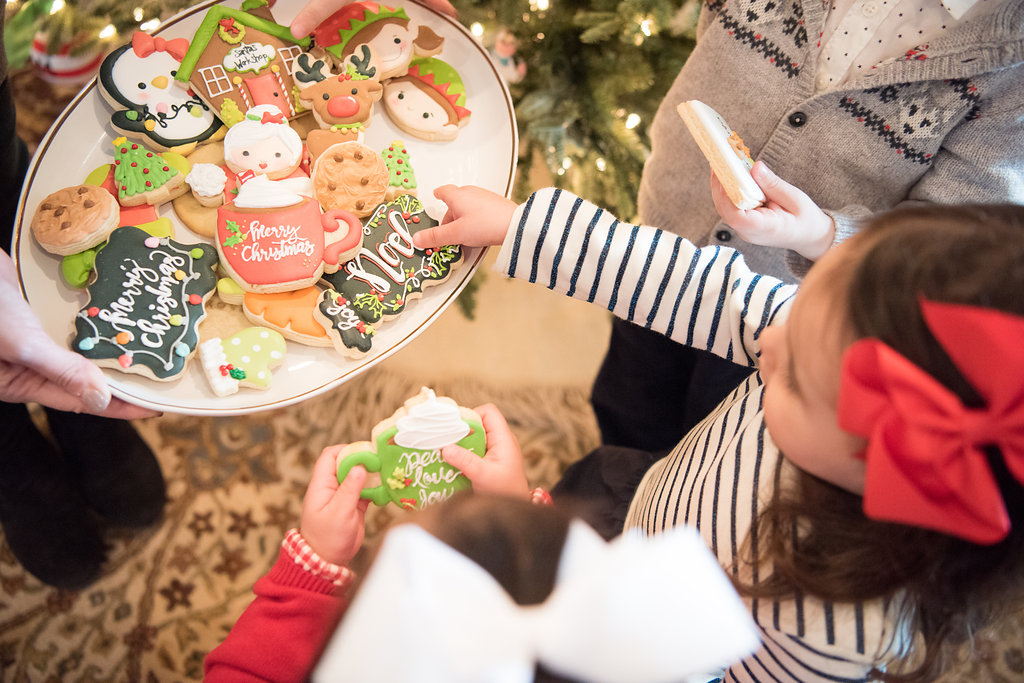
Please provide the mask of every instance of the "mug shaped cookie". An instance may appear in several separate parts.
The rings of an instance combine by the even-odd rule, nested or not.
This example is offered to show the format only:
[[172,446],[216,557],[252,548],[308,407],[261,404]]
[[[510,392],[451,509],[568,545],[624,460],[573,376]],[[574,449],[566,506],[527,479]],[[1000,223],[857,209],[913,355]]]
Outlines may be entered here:
[[410,399],[390,418],[378,424],[373,430],[373,442],[352,443],[338,454],[337,478],[342,482],[353,466],[361,465],[369,472],[380,472],[381,484],[362,489],[361,497],[382,506],[392,502],[405,509],[417,509],[446,500],[457,492],[471,487],[470,480],[441,458],[441,447],[454,443],[469,450],[481,457],[485,456],[486,440],[481,418],[475,411],[459,406],[450,398],[437,396],[425,386],[418,395]]
[[265,293],[289,291],[313,285],[325,271],[337,270],[339,262],[362,245],[362,225],[356,217],[344,211],[321,212],[319,203],[303,197],[299,203],[282,208],[242,208],[229,204],[218,208],[216,244],[224,269],[244,290]]

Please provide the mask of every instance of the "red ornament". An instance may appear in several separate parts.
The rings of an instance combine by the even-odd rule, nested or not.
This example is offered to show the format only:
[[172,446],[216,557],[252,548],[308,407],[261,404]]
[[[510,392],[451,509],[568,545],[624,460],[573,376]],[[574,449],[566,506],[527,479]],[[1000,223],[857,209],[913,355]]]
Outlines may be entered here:
[[89,308],[88,307],[87,314],[89,317],[94,317],[98,316],[99,312],[99,308],[94,306]]
[[194,294],[190,294],[188,302],[193,305],[198,305],[202,303],[203,299],[200,295]]

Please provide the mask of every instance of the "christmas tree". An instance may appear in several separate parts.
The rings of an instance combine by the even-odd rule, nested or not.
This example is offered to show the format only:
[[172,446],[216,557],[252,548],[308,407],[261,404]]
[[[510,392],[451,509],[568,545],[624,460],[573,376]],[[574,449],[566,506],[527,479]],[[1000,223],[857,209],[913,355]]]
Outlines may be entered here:
[[114,179],[119,199],[123,200],[157,189],[176,176],[178,172],[167,165],[161,156],[148,150],[138,143],[130,142],[123,137],[115,138]]
[[531,166],[539,156],[546,163],[556,186],[569,189],[629,220],[636,217],[636,197],[642,166],[649,153],[648,129],[659,104],[692,49],[699,3],[659,0],[471,0],[455,2],[460,20],[489,45],[500,31],[512,34],[518,42],[515,59],[525,65],[525,75],[508,86],[515,102],[520,134],[520,165],[515,198],[522,201],[528,193]]

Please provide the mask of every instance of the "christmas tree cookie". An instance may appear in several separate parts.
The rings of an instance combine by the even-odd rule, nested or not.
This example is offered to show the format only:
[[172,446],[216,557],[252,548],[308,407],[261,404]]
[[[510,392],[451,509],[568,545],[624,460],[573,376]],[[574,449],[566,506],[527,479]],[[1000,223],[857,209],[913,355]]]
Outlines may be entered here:
[[403,141],[396,140],[381,152],[389,175],[389,182],[385,197],[386,201],[393,201],[402,194],[416,195],[417,185],[415,174],[409,159],[409,154]]
[[182,173],[159,154],[149,150],[139,143],[128,141],[124,136],[114,140],[115,151],[114,166],[114,181],[118,201],[122,206],[157,205],[173,199],[185,193],[188,188]]

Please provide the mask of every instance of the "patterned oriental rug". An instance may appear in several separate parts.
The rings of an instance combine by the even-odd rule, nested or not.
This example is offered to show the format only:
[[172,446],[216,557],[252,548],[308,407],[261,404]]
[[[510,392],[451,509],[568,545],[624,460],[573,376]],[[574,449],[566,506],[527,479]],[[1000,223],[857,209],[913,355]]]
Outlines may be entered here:
[[[376,367],[328,395],[270,413],[224,418],[199,418],[172,414],[135,423],[140,433],[156,452],[168,483],[169,503],[158,527],[135,533],[121,532],[111,536],[113,547],[105,574],[89,588],[75,594],[46,586],[23,571],[4,542],[0,555],[0,681],[135,681],[160,682],[201,680],[203,657],[221,641],[252,597],[251,586],[275,562],[284,533],[297,524],[312,464],[325,445],[368,439],[373,425],[386,418],[421,386]],[[524,448],[530,484],[551,488],[567,465],[597,446],[598,438],[586,391],[554,388],[504,391],[463,382],[457,384],[433,383],[433,389],[469,407],[492,401],[502,410]],[[391,522],[406,513],[394,507],[370,507],[365,548],[371,547]]]

